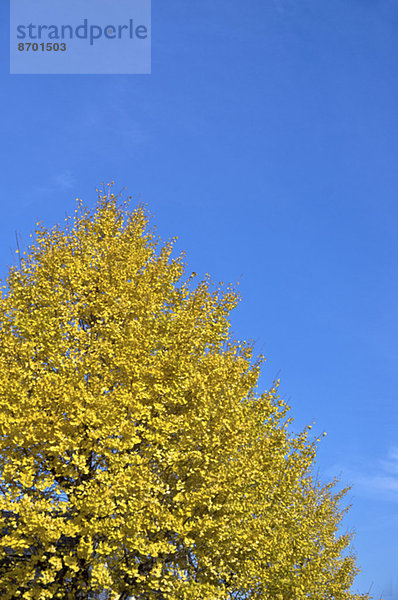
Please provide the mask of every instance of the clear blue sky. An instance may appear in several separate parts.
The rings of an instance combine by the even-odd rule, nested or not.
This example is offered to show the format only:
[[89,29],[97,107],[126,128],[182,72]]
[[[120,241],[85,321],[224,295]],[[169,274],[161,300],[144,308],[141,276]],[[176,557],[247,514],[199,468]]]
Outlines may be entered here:
[[256,339],[256,348],[268,357],[260,383],[266,388],[280,370],[282,395],[290,401],[297,430],[315,419],[317,431],[328,431],[319,451],[318,465],[323,479],[340,474],[343,482],[355,484],[349,498],[354,503],[344,527],[357,529],[355,544],[363,571],[354,586],[362,592],[368,591],[387,600],[398,600],[396,561],[398,553],[398,433],[397,429],[398,351],[397,287],[398,221],[398,3],[394,0],[250,0],[152,1],[152,75],[139,76],[21,76],[8,74],[8,12],[6,0],[0,6],[1,38],[1,198],[0,275],[14,259],[16,229],[25,240],[39,218],[50,226],[73,211],[76,196],[93,206],[99,182],[114,180],[116,192],[121,188],[148,204],[162,238],[178,235],[177,250],[186,250],[190,269],[202,274],[209,271],[214,281],[239,282],[242,300],[232,319],[236,337]]

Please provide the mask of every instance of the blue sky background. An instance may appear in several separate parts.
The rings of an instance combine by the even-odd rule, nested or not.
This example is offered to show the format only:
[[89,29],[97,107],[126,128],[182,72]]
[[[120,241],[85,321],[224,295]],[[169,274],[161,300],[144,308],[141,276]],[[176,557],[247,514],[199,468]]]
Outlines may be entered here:
[[73,211],[76,196],[94,206],[99,182],[114,180],[116,191],[126,186],[128,193],[148,204],[162,239],[178,235],[177,250],[186,250],[190,270],[210,273],[214,281],[239,282],[242,301],[231,320],[235,337],[256,339],[256,349],[268,357],[260,383],[266,389],[280,370],[282,395],[290,401],[297,431],[315,419],[317,431],[328,431],[317,456],[322,479],[341,474],[342,482],[355,484],[348,498],[354,504],[343,526],[356,529],[355,545],[362,571],[353,588],[389,600],[398,600],[397,554],[398,524],[397,338],[398,170],[398,5],[396,0],[236,0],[202,0],[198,2],[152,0],[152,75],[143,76],[9,76],[8,7],[4,0],[0,6],[1,56],[0,71],[1,197],[0,276],[15,259],[15,229],[25,241],[39,219],[51,226]]

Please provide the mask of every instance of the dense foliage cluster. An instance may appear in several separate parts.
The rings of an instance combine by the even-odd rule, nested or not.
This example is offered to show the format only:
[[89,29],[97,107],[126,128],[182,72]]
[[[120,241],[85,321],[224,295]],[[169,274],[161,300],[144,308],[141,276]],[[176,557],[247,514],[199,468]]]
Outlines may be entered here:
[[41,599],[188,600],[347,600],[359,597],[349,592],[356,570],[354,557],[348,550],[351,536],[337,534],[344,510],[339,505],[344,492],[336,493],[332,484],[322,487],[311,475],[316,447],[308,438],[309,428],[294,436],[288,429],[287,406],[278,396],[277,385],[263,394],[256,393],[261,359],[254,361],[252,345],[231,340],[228,317],[239,299],[232,288],[213,290],[208,277],[194,287],[195,274],[185,278],[183,257],[172,258],[173,241],[161,245],[147,226],[148,219],[142,206],[132,212],[110,194],[101,195],[93,214],[80,204],[73,219],[49,231],[39,226],[34,242],[17,267],[11,268],[0,302],[0,590],[2,599]]

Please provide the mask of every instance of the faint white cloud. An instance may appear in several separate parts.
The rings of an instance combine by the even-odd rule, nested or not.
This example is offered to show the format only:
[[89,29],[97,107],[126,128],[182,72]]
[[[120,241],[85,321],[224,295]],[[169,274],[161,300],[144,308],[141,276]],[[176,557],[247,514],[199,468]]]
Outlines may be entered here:
[[273,0],[273,3],[278,12],[282,13],[283,12],[285,11],[285,4],[284,0]]
[[75,178],[70,170],[66,170],[56,174],[53,178],[53,186],[57,188],[69,189],[73,187],[76,181]]
[[73,174],[69,169],[65,169],[65,170],[57,172],[51,176],[48,180],[40,184],[33,185],[30,190],[30,198],[20,206],[19,209],[25,209],[51,194],[62,191],[68,191],[72,189],[76,183],[76,179]]
[[383,499],[393,501],[398,501],[398,446],[392,446],[389,451],[386,458],[370,462],[365,467],[347,468],[340,469],[344,474],[344,479],[349,479],[354,485],[353,491],[357,493],[363,493]]
[[54,192],[60,190],[68,190],[72,188],[75,184],[76,180],[71,171],[69,170],[65,170],[56,173],[50,178],[48,182],[43,185],[35,186],[33,190],[35,193],[42,194],[46,194]]
[[390,448],[387,458],[379,461],[371,473],[362,475],[357,479],[357,483],[367,489],[376,493],[381,493],[386,492],[392,495],[393,498],[398,501],[398,446],[394,446]]
[[297,0],[272,0],[275,8],[281,14],[286,16],[291,14],[295,11],[299,10],[303,8],[303,0],[301,2],[297,2]]
[[386,460],[380,461],[383,468],[388,472],[397,475],[397,481],[398,479],[398,446],[393,446],[390,450],[388,455],[388,459]]
[[391,476],[376,475],[374,476],[364,476],[357,479],[356,483],[365,487],[371,491],[376,492],[381,492],[385,491],[389,492],[393,492],[396,494],[396,498],[398,501],[398,479]]
[[151,111],[151,106],[158,105],[156,101],[135,89],[135,99],[134,110],[132,110],[131,97],[131,86],[126,82],[120,82],[103,91],[106,102],[102,104],[93,105],[91,101],[87,102],[81,113],[81,119],[75,124],[77,136],[87,136],[87,131],[100,131],[104,141],[112,139],[114,143],[127,140],[130,145],[139,146],[149,144],[152,138],[151,129],[148,125],[148,119],[146,118]]

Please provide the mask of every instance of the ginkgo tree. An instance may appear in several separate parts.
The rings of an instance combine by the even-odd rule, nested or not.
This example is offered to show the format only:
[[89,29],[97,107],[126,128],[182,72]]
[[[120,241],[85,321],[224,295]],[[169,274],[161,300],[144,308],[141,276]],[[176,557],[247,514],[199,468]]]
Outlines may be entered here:
[[309,440],[309,427],[299,434],[290,433],[288,407],[278,396],[278,382],[261,394],[256,389],[263,357],[254,358],[252,344],[233,340],[230,331],[230,314],[239,297],[232,287],[214,287],[207,276],[195,285],[195,273],[187,277],[184,256],[173,257],[173,240],[163,244],[148,227],[148,216],[142,205],[134,210],[107,190],[100,192],[96,208],[91,212],[79,201],[74,217],[66,219],[65,226],[47,230],[39,224],[31,246],[9,273],[0,301],[0,590],[2,600],[21,599],[203,600],[252,599],[277,600],[346,600],[362,597],[349,592],[357,570],[349,533],[340,533],[339,525],[346,509],[340,505],[346,490],[335,492],[334,482],[323,486],[312,476],[317,440]]

